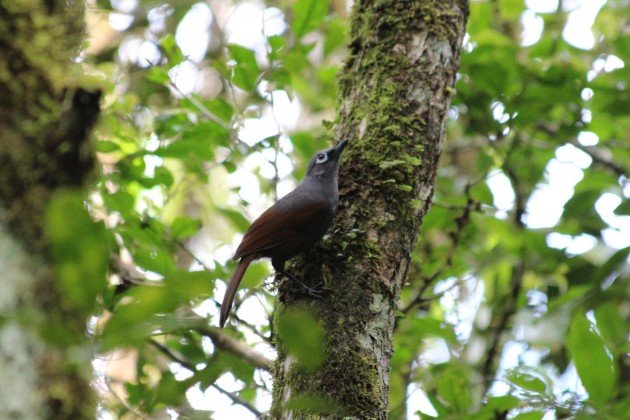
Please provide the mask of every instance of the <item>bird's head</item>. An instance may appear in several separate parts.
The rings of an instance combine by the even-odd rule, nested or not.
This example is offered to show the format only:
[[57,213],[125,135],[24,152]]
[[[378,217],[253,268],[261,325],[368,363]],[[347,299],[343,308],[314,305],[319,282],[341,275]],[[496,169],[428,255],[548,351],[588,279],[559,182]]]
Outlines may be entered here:
[[323,178],[336,177],[338,170],[340,157],[347,143],[347,140],[343,140],[333,148],[316,153],[309,163],[307,170],[307,176],[317,178]]

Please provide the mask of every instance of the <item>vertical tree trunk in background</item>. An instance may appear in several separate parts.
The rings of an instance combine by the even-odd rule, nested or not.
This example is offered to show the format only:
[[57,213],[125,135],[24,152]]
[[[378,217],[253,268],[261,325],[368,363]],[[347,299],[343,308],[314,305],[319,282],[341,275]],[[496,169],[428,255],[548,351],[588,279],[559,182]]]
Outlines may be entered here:
[[[272,415],[284,418],[295,418],[309,412],[315,417],[387,418],[390,362],[393,351],[392,336],[399,294],[406,280],[411,254],[417,240],[419,228],[432,196],[447,114],[455,80],[468,11],[467,0],[392,0],[374,1],[360,0],[355,3],[351,19],[351,36],[348,60],[341,74],[341,88],[336,137],[349,139],[340,174],[340,207],[330,239],[294,264],[291,271],[315,284],[322,281],[332,290],[330,296],[320,300],[303,299],[286,283],[281,285],[277,310],[306,305],[326,329],[326,359],[316,373],[308,374],[300,369],[279,338]],[[295,402],[304,397],[327,402],[302,410]]]
[[49,245],[44,234],[44,219],[47,206],[56,189],[81,187],[92,167],[93,159],[87,144],[87,133],[97,118],[100,92],[90,93],[74,86],[82,73],[73,60],[78,54],[83,37],[83,2],[63,0],[35,0],[28,2],[0,0],[0,303],[0,418],[36,419],[41,418],[93,418],[95,414],[95,399],[90,387],[91,373],[91,351],[85,335],[86,315],[68,305],[67,298],[60,293],[51,262]]

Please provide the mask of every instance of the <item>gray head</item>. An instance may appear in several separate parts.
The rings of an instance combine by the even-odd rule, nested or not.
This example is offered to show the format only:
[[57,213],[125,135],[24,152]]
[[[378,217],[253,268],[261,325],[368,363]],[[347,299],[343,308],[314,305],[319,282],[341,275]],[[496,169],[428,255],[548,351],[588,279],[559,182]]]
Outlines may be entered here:
[[342,140],[338,145],[333,148],[316,153],[309,163],[307,170],[307,177],[322,179],[336,178],[338,173],[339,161],[340,156],[347,143],[347,140]]

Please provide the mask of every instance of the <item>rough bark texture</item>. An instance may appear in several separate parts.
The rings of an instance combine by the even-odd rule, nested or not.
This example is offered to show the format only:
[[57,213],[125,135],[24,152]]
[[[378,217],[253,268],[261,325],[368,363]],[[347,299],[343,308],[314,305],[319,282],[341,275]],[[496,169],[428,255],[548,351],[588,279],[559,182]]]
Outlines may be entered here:
[[[314,284],[323,281],[331,290],[330,296],[321,300],[302,299],[288,283],[281,285],[279,306],[286,308],[301,305],[310,309],[327,331],[325,361],[317,373],[309,374],[300,370],[281,342],[278,346],[272,415],[283,418],[340,418],[348,416],[360,418],[387,418],[390,361],[393,351],[392,338],[398,298],[407,276],[411,253],[416,243],[421,222],[430,205],[443,136],[446,116],[453,90],[468,10],[467,0],[402,1],[398,0],[366,1],[355,2],[352,19],[350,55],[341,75],[341,88],[336,137],[349,139],[340,174],[340,207],[330,238],[303,258],[295,262],[291,270]],[[303,404],[309,397],[313,404]]]
[[[92,93],[76,87],[80,72],[73,60],[78,54],[83,37],[83,3],[64,0],[0,0],[0,273],[0,418],[90,418],[95,416],[95,403],[90,386],[91,375],[89,346],[85,335],[86,315],[69,307],[59,292],[50,260],[49,248],[44,233],[44,215],[48,202],[57,189],[79,187],[84,183],[93,163],[86,139],[99,111],[99,92]],[[58,332],[63,332],[64,344],[58,341]]]

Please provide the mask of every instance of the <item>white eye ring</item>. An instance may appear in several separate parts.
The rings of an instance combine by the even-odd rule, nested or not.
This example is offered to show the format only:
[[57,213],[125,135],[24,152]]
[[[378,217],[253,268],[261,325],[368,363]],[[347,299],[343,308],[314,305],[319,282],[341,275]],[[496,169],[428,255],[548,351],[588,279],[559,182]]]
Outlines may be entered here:
[[316,163],[323,163],[327,161],[328,159],[328,154],[326,153],[321,153],[317,155]]

